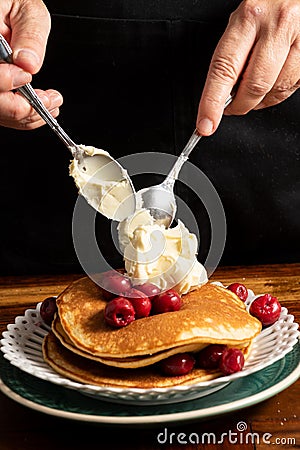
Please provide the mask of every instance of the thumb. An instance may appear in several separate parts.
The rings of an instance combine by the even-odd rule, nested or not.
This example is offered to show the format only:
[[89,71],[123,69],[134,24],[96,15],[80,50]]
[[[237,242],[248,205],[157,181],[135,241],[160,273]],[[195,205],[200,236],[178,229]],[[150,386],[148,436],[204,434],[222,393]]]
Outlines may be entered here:
[[47,41],[50,32],[51,20],[50,15],[45,5],[39,0],[33,0],[29,2],[20,2],[20,5],[16,11],[12,10],[11,23],[12,32],[11,41],[11,45],[13,52],[13,62],[24,70],[32,74],[37,73],[41,67],[44,59]]

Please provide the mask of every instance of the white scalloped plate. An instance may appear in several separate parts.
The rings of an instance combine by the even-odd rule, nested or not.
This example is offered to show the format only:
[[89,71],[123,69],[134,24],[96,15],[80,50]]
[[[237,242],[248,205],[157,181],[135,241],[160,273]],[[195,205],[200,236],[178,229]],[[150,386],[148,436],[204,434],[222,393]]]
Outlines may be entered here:
[[[205,396],[224,387],[230,382],[249,375],[263,369],[284,357],[294,346],[297,342],[299,337],[298,324],[294,322],[294,317],[288,313],[287,308],[282,308],[280,318],[276,323],[262,331],[254,340],[250,356],[246,362],[243,370],[234,374],[187,386],[180,386],[169,388],[146,389],[126,388],[128,389],[103,387],[79,383],[63,377],[48,366],[43,359],[42,350],[43,337],[48,333],[49,328],[40,317],[40,310],[41,302],[36,308],[26,310],[24,316],[17,316],[14,324],[9,324],[1,340],[1,349],[5,357],[10,363],[24,371],[39,378],[67,388],[74,389],[86,395],[112,402],[145,405],[181,402]],[[258,296],[248,289],[248,297],[246,303],[248,308],[253,300]]]

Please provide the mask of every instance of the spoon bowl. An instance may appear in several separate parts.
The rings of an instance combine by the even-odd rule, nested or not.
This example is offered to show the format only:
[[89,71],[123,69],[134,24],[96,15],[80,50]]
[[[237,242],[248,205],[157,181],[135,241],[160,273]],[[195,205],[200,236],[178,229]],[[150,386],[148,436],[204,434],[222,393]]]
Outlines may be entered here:
[[144,208],[148,210],[156,223],[160,225],[164,225],[167,229],[170,226],[174,219],[176,212],[176,200],[173,191],[172,186],[169,187],[164,181],[163,183],[139,190],[136,194],[136,205],[138,210]]
[[133,214],[136,208],[135,191],[132,181],[125,169],[114,159],[106,151],[89,146],[80,145],[79,148],[82,150],[83,156],[81,160],[74,159],[70,165],[70,174],[74,179],[80,193],[92,207],[108,218],[121,222],[129,216]]
[[[175,196],[174,193],[174,186],[180,171],[183,165],[187,160],[191,152],[202,137],[198,132],[196,128],[165,179],[162,183],[139,190],[136,194],[136,205],[137,209],[143,208],[148,210],[150,214],[153,218],[155,223],[162,225],[169,229],[175,217],[177,209]],[[225,102],[224,109],[230,104],[234,96],[230,95]]]

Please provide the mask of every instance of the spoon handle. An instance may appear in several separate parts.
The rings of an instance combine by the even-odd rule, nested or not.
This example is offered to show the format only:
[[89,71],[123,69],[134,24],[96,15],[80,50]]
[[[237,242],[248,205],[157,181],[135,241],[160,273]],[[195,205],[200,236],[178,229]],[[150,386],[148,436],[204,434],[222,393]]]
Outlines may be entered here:
[[[68,148],[71,151],[72,155],[78,159],[80,159],[80,152],[77,146],[64,130],[60,126],[56,120],[49,112],[37,95],[31,85],[28,83],[23,86],[16,89],[30,104],[35,110],[57,135],[61,140]],[[0,62],[2,61],[11,64],[13,63],[12,58],[12,50],[5,38],[0,34]]]
[[[199,133],[197,129],[195,129],[189,140],[180,154],[163,183],[168,189],[172,188],[176,180],[183,165],[186,161],[194,148],[202,137]],[[234,94],[231,94],[226,100],[224,105],[224,109],[230,104],[233,99]]]
[[51,128],[68,148],[70,149],[77,146],[73,141],[68,135],[60,126],[54,117],[51,115],[37,95],[31,85],[29,83],[17,89],[18,92],[22,94],[30,104],[42,118]]

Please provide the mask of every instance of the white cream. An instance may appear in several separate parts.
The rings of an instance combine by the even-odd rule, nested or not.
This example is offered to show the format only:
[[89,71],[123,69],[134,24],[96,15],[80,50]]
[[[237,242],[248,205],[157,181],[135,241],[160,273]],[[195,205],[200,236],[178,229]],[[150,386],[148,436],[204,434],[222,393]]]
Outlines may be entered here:
[[133,188],[126,170],[110,156],[108,152],[91,146],[79,145],[84,151],[86,156],[83,164],[79,164],[76,158],[72,161],[69,168],[71,177],[73,177],[80,194],[84,196],[90,205],[106,217],[113,220],[122,221],[134,212],[135,208],[135,200]]
[[155,284],[163,290],[174,288],[179,294],[184,294],[202,284],[207,282],[207,274],[205,268],[197,259],[197,247],[198,245],[196,236],[187,229],[180,220],[176,227],[167,229],[161,225],[155,224],[148,211],[142,209],[137,211],[132,217],[118,225],[120,249],[124,252],[125,269],[134,284],[140,284],[146,282],[150,282]]
[[119,245],[121,251],[124,255],[125,248],[129,245],[133,238],[135,230],[139,227],[143,225],[154,225],[154,220],[147,209],[139,209],[131,216],[125,220],[119,223],[118,227],[118,231]]

